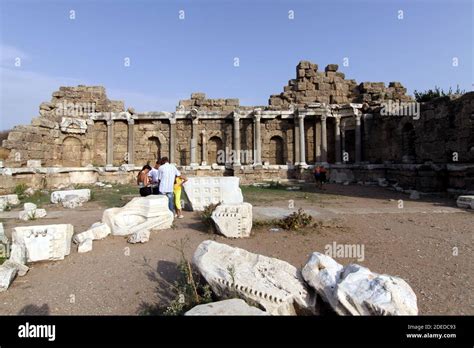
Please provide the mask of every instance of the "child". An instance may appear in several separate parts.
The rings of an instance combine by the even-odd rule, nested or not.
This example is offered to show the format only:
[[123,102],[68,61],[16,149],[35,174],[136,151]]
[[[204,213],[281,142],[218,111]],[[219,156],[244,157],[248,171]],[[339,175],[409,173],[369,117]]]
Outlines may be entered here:
[[177,218],[180,219],[185,218],[182,214],[181,200],[181,196],[182,186],[187,180],[183,175],[179,176],[176,176],[175,181],[173,188],[174,197],[175,201],[175,205],[177,214]]

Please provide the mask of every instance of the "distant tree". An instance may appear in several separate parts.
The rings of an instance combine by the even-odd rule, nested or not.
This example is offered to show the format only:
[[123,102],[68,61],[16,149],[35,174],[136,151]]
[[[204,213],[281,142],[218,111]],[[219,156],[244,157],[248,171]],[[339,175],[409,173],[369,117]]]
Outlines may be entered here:
[[417,102],[426,102],[432,100],[436,98],[448,96],[459,96],[466,93],[466,91],[459,88],[458,84],[455,91],[452,90],[451,86],[447,92],[444,91],[444,90],[437,86],[434,87],[434,89],[430,89],[425,91],[419,91],[415,90],[414,93],[415,98]]

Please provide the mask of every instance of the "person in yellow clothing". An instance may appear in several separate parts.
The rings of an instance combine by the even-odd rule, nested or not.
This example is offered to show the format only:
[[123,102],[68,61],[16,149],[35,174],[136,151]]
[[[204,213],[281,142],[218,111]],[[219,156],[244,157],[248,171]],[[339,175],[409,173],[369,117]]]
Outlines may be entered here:
[[175,217],[179,218],[180,219],[185,217],[182,215],[181,198],[182,185],[187,181],[186,177],[182,176],[176,176],[175,181],[173,188],[174,197],[175,201],[176,213],[177,213]]

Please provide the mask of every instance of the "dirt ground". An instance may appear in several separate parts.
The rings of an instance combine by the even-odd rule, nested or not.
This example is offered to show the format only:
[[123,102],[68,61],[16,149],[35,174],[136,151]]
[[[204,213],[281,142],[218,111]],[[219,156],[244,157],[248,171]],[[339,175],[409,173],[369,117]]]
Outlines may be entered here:
[[[409,283],[417,295],[420,314],[474,314],[473,261],[474,211],[455,208],[454,200],[436,197],[412,201],[406,195],[378,187],[327,185],[326,191],[317,191],[309,185],[299,191],[288,191],[284,189],[244,188],[245,200],[254,204],[254,221],[277,218],[290,213],[301,207],[322,222],[322,226],[305,232],[271,230],[269,225],[253,228],[253,235],[247,239],[231,240],[207,233],[196,212],[185,212],[185,219],[175,220],[175,228],[152,232],[149,243],[137,245],[128,244],[125,238],[110,236],[103,240],[94,242],[92,252],[79,255],[74,245],[71,254],[61,261],[32,264],[26,276],[16,278],[9,290],[0,294],[0,314],[131,315],[141,314],[157,304],[163,305],[176,296],[169,287],[177,277],[176,264],[179,260],[178,252],[169,245],[183,238],[189,238],[186,253],[190,259],[199,242],[210,239],[287,261],[297,267],[302,267],[312,251],[324,252],[327,244],[356,244],[364,247],[364,259],[360,261],[355,258],[335,258],[343,265],[353,262],[369,267],[373,271],[402,277]],[[93,200],[76,210],[68,210],[49,205],[42,206],[48,210],[48,217],[26,223],[16,219],[19,210],[0,213],[8,236],[14,226],[72,223],[76,233],[83,232],[100,219],[105,205]],[[403,208],[399,207],[399,199],[403,200]]]

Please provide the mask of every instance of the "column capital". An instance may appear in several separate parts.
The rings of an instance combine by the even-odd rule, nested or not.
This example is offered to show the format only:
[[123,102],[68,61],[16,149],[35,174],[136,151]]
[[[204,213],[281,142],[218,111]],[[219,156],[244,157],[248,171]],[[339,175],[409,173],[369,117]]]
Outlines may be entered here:
[[200,118],[196,117],[192,119],[192,124],[194,125],[198,125],[199,123],[199,119]]
[[304,120],[304,119],[306,115],[306,113],[302,113],[298,112],[297,117],[299,120]]
[[336,116],[334,117],[336,124],[337,125],[339,126],[340,125],[341,117],[342,116]]
[[237,123],[240,121],[241,115],[237,113],[234,112],[233,116],[233,120],[236,124]]
[[355,114],[357,115],[354,115],[356,121],[356,125],[360,125],[361,123],[361,115],[359,114]]
[[321,114],[320,120],[322,121],[326,121],[327,117],[327,116],[323,114],[322,116]]
[[170,124],[176,124],[177,119],[176,118],[174,114],[173,116],[169,117]]
[[202,135],[204,136],[206,134],[206,130],[204,128],[201,132]]
[[107,125],[108,126],[112,126],[114,122],[114,120],[113,119],[109,119],[106,121]]
[[134,125],[135,124],[135,120],[133,119],[129,119],[127,120],[129,125]]
[[259,114],[255,114],[254,117],[254,121],[256,122],[260,122],[261,120],[261,115]]

